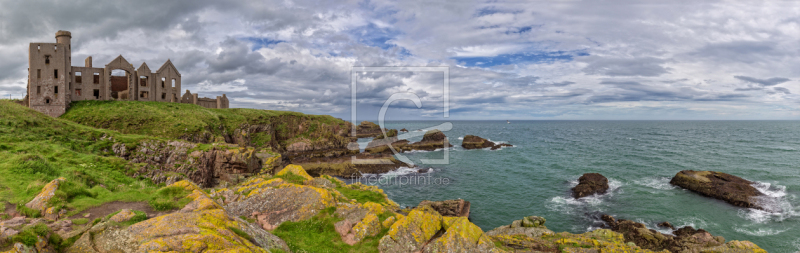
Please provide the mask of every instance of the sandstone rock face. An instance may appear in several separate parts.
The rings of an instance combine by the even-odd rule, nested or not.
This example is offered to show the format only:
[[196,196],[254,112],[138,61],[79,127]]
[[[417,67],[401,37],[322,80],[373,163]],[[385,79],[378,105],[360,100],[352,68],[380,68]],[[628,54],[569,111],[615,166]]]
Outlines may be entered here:
[[169,184],[184,179],[181,175],[204,187],[211,187],[222,181],[233,183],[238,183],[239,178],[257,173],[266,168],[271,168],[277,159],[273,155],[251,147],[245,148],[232,148],[226,145],[218,145],[207,151],[190,151],[198,147],[197,144],[181,141],[149,141],[140,144],[135,149],[126,147],[126,145],[121,143],[114,144],[112,149],[116,155],[133,163],[145,163],[146,165],[133,175],[134,177],[143,176],[149,178],[155,183],[165,183]]
[[626,242],[632,242],[639,247],[655,251],[659,251],[666,250],[672,252],[757,252],[761,253],[765,251],[754,244],[748,242],[732,241],[725,244],[725,239],[720,236],[714,236],[702,229],[695,229],[689,226],[678,229],[673,232],[674,235],[664,234],[648,228],[643,224],[627,220],[618,220],[608,215],[604,215],[600,218],[614,231],[623,234]]
[[470,211],[470,202],[462,199],[458,199],[456,200],[432,201],[425,200],[420,202],[419,206],[427,205],[431,207],[438,212],[443,216],[458,217],[464,217],[468,218]]
[[490,148],[493,150],[495,150],[505,146],[513,146],[509,144],[497,144],[486,139],[477,136],[471,135],[467,135],[463,138],[462,145],[463,149],[477,149]]
[[579,184],[572,189],[572,193],[573,197],[577,199],[595,194],[602,194],[606,192],[609,187],[607,178],[598,173],[586,173],[579,178]]
[[[267,252],[271,249],[279,249],[289,252],[288,246],[279,238],[254,225],[229,215],[217,205],[197,202],[214,202],[196,186],[186,181],[182,181],[174,185],[193,190],[193,194],[188,197],[194,200],[188,206],[196,207],[146,220],[124,228],[116,226],[111,223],[104,221],[93,226],[76,241],[66,252],[219,252],[223,251],[244,252]],[[242,231],[250,236],[244,237],[235,230]]]
[[44,215],[48,207],[47,203],[55,194],[58,188],[60,183],[66,180],[65,178],[61,177],[50,182],[44,186],[44,187],[36,197],[25,205],[26,207],[40,211]]
[[724,173],[711,171],[699,171],[685,170],[676,174],[670,182],[670,184],[678,186],[705,196],[720,199],[736,206],[749,208],[764,209],[759,204],[756,197],[764,195],[753,187],[752,182],[735,176]]

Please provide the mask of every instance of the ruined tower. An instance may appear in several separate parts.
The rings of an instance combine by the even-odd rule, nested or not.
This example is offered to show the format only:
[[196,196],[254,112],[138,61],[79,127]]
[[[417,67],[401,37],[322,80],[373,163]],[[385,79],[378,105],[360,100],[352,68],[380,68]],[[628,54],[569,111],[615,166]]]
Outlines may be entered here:
[[70,43],[71,37],[71,33],[67,31],[58,31],[56,34],[56,43],[30,43],[29,52],[29,76],[27,96],[28,96],[28,103],[31,108],[48,115],[55,117],[64,114],[71,101],[69,92],[71,88],[71,47]]

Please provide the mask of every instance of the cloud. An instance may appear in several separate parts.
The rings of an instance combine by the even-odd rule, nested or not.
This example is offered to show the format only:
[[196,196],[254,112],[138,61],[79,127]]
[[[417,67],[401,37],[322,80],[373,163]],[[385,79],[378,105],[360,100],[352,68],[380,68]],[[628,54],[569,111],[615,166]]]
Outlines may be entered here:
[[[82,66],[85,58],[92,55],[95,66],[102,66],[120,54],[136,66],[145,61],[154,70],[169,58],[182,73],[183,87],[211,98],[226,92],[234,107],[287,110],[349,118],[351,71],[353,66],[447,66],[450,70],[450,106],[452,119],[478,119],[527,117],[563,119],[651,117],[744,118],[799,118],[800,111],[774,108],[794,108],[793,97],[775,95],[792,93],[785,86],[799,79],[800,55],[797,10],[800,3],[706,1],[678,3],[611,5],[601,2],[550,2],[457,1],[443,2],[403,1],[275,1],[145,0],[132,8],[116,1],[26,1],[0,0],[0,59],[0,97],[22,94],[27,82],[27,47],[30,42],[52,42],[56,30],[72,31],[73,66]],[[358,73],[358,114],[370,118],[391,94],[406,92],[417,94],[424,101],[422,110],[408,103],[393,104],[392,112],[400,118],[440,117],[444,98],[441,73]],[[749,76],[772,77],[763,80]]]
[[761,79],[745,76],[734,76],[734,78],[750,83],[757,84],[763,86],[772,86],[790,81],[790,79],[786,78],[779,77],[775,77],[767,79]]

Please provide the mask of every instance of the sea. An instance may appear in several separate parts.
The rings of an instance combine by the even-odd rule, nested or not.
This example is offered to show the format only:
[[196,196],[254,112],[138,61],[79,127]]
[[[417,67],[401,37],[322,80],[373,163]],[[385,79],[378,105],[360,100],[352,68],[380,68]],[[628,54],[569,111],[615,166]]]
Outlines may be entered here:
[[[414,168],[402,168],[382,175],[368,175],[357,181],[381,187],[392,200],[403,206],[415,206],[423,200],[465,199],[471,202],[470,221],[487,231],[530,215],[545,217],[547,228],[557,232],[582,233],[600,228],[599,214],[609,214],[618,218],[640,222],[663,233],[672,233],[655,225],[666,220],[676,227],[688,226],[704,229],[727,240],[746,240],[754,242],[769,252],[800,252],[800,121],[509,121],[390,121],[383,126],[390,129],[408,129],[410,133],[401,133],[401,138],[419,142],[425,129],[440,126],[454,147],[427,152],[411,152],[397,155],[414,163]],[[669,180],[681,170],[710,170],[732,174],[754,182],[754,186],[766,196],[762,200],[767,210],[741,208],[670,185]],[[600,173],[609,179],[610,188],[606,194],[577,199],[571,198],[570,191],[583,173]],[[496,150],[466,150],[460,147],[464,135],[476,135],[496,142],[514,145]],[[371,139],[365,138],[358,141],[363,149]]]

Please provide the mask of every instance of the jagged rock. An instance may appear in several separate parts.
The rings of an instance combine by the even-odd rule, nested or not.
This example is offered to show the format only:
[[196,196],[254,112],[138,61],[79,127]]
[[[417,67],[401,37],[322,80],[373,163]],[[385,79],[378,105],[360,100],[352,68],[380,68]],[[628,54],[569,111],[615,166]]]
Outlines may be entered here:
[[758,197],[764,195],[752,186],[752,182],[729,174],[711,171],[699,171],[685,170],[677,173],[670,182],[670,184],[678,186],[700,194],[706,196],[722,200],[737,206],[749,208],[763,209],[757,201]]
[[379,125],[376,124],[368,121],[363,121],[357,126],[356,131],[357,138],[364,138],[375,137],[379,135],[382,135],[382,131]]
[[671,252],[717,252],[710,249],[720,249],[742,245],[747,245],[742,250],[720,252],[767,252],[748,242],[746,244],[736,241],[725,243],[725,239],[720,236],[714,236],[702,229],[695,229],[689,226],[678,229],[673,232],[674,235],[664,234],[648,228],[643,224],[627,220],[617,220],[612,217],[604,214],[601,219],[607,223],[606,225],[616,232],[623,234],[626,242],[632,242],[636,245],[642,248],[656,251],[667,250]]
[[[105,221],[92,226],[65,252],[199,252],[216,251],[267,252],[271,249],[280,249],[289,253],[289,248],[281,239],[254,225],[240,219],[231,216],[217,205],[196,204],[199,208],[191,210],[184,210],[146,220],[124,228],[119,227]],[[198,187],[186,181],[182,181],[175,184],[181,187],[192,189],[193,193],[190,197],[195,202],[202,202],[210,200],[209,196],[200,191]],[[244,238],[235,229],[249,235]]]
[[454,200],[432,201],[425,200],[419,203],[419,206],[427,205],[431,207],[438,212],[443,216],[460,217],[469,217],[470,209],[470,202],[462,199],[458,199]]
[[402,132],[409,132],[407,129],[403,128],[400,130],[398,131]]
[[313,186],[321,188],[333,188],[337,187],[329,180],[324,178],[315,178],[311,180],[306,182],[307,185]]
[[471,135],[466,135],[463,139],[462,144],[463,149],[476,149],[491,148],[491,150],[495,150],[505,146],[513,146],[509,144],[498,144],[477,136]]
[[43,215],[48,207],[47,203],[55,194],[57,190],[60,183],[67,179],[60,177],[48,183],[44,187],[36,197],[25,205],[27,207],[36,210],[40,211]]
[[496,248],[492,240],[477,226],[470,222],[464,217],[457,217],[455,218],[445,218],[445,233],[438,238],[430,242],[424,248],[423,253],[456,252],[502,252]]
[[25,217],[15,217],[11,219],[1,222],[0,223],[0,227],[4,227],[11,228],[18,227],[24,224],[25,224]]
[[515,236],[520,235],[529,237],[533,238],[536,237],[540,237],[544,235],[551,235],[556,234],[545,226],[545,219],[541,217],[535,216],[529,216],[522,219],[513,221],[511,225],[507,225],[496,228],[490,231],[486,232],[488,236],[499,236],[503,235],[508,236]]
[[[235,216],[250,216],[255,217],[265,230],[272,230],[285,221],[299,221],[308,219],[314,216],[323,209],[337,205],[336,201],[330,191],[321,188],[305,185],[298,185],[286,182],[279,178],[267,180],[260,178],[253,178],[234,190],[238,194],[243,194],[242,198],[226,205],[225,209]],[[300,166],[292,165],[284,169],[284,171],[291,171],[308,176]]]
[[657,225],[660,227],[669,228],[673,230],[675,230],[675,227],[670,223],[666,221],[664,222],[662,222]]
[[579,178],[579,184],[572,189],[572,193],[573,197],[577,199],[595,194],[602,194],[606,192],[609,187],[607,178],[598,173],[586,173]]
[[[407,216],[401,218],[392,224],[388,234],[380,240],[378,248],[383,253],[408,252],[503,252],[497,249],[489,237],[485,235],[481,229],[468,221],[466,217],[444,217],[428,205],[415,207]],[[438,238],[434,238],[435,234],[443,232]]]
[[335,229],[340,235],[343,241],[349,245],[353,245],[363,240],[365,237],[378,235],[376,234],[380,232],[381,224],[377,215],[383,213],[384,207],[378,204],[370,202],[364,204],[352,203],[341,203],[336,210],[336,215],[344,220],[335,223]]

